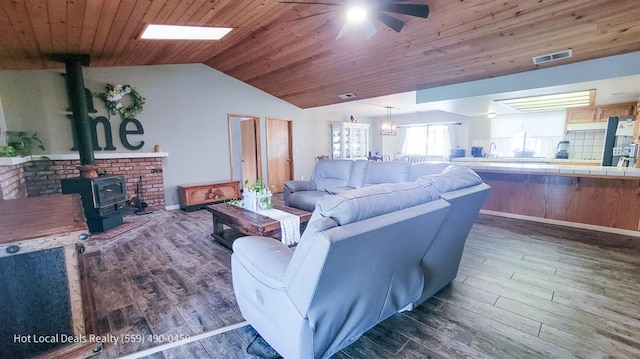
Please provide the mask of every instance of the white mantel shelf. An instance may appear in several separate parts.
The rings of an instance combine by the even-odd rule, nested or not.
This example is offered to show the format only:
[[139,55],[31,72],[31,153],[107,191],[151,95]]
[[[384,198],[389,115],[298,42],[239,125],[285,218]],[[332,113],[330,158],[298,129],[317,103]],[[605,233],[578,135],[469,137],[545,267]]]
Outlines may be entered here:
[[[149,153],[139,152],[94,152],[94,159],[113,159],[136,158],[158,158],[167,157],[170,155],[165,152],[153,152]],[[79,153],[69,153],[67,154],[54,154],[46,155],[49,159],[54,160],[79,160]],[[41,155],[32,156],[34,160],[38,160]]]
[[[67,153],[65,154],[46,154],[18,157],[0,157],[0,166],[6,166],[17,165],[35,160],[39,160],[44,156],[51,160],[79,160],[79,153]],[[113,159],[136,158],[160,158],[169,157],[168,152],[119,152],[115,153],[94,153],[94,159]]]

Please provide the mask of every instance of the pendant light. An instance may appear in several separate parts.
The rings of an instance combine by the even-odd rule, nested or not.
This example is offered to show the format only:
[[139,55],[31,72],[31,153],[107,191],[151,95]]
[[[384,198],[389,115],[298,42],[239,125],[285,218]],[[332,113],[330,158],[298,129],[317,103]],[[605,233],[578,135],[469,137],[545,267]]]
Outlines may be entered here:
[[380,134],[382,135],[395,136],[397,131],[397,125],[396,123],[391,121],[391,109],[394,107],[389,106],[385,106],[386,110],[387,110],[386,119],[381,121],[380,130]]

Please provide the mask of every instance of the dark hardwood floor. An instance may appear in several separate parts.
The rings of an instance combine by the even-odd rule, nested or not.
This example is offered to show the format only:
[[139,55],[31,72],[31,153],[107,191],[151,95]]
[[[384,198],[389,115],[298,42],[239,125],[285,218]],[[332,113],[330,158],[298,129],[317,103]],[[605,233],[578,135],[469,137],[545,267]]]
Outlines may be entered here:
[[[372,329],[356,342],[333,357],[342,358],[640,358],[640,239],[503,218],[481,215],[468,238],[458,276],[455,281],[413,311],[395,315]],[[149,223],[112,239],[90,241],[85,256],[94,293],[97,327],[120,338],[132,338],[131,342],[108,343],[99,358],[114,358],[162,343],[136,340],[135,335],[171,335],[193,335],[243,321],[235,302],[231,284],[230,251],[211,241],[212,222],[208,211],[186,212],[177,210],[157,212],[143,217]],[[149,358],[243,358],[256,357],[245,350],[256,334],[249,325],[229,332],[153,354]]]

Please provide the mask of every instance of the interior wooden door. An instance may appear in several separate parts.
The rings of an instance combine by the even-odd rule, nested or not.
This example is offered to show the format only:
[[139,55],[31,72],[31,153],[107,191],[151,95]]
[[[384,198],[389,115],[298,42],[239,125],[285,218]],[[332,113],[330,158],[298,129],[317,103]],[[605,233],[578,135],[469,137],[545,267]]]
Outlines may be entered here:
[[262,165],[261,142],[260,135],[261,131],[260,120],[259,116],[228,114],[229,134],[230,153],[231,173],[231,179],[243,182],[247,179],[251,185],[262,175]]
[[267,164],[268,182],[270,186],[274,186],[276,193],[283,191],[285,181],[293,179],[293,167],[292,132],[292,120],[266,118],[267,134]]
[[257,145],[256,140],[257,136],[255,123],[252,118],[240,121],[241,143],[242,144],[241,151],[242,184],[248,179],[249,184],[254,184],[259,176],[257,164]]

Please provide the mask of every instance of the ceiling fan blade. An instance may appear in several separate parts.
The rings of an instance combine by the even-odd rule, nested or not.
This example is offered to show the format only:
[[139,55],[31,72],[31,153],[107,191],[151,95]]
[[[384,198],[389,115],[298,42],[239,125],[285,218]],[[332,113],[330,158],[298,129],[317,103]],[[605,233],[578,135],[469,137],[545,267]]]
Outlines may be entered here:
[[344,36],[348,31],[350,27],[348,23],[345,23],[342,27],[339,33],[336,38],[336,40],[337,40]]
[[311,2],[293,1],[281,1],[278,3],[289,4],[295,4],[314,5],[318,5],[337,6],[344,6],[341,4],[330,3],[320,2]]
[[363,26],[363,30],[365,34],[366,39],[370,39],[377,31],[376,27],[370,19],[368,19],[362,24]]
[[289,21],[289,22],[294,21],[305,19],[312,17],[321,15],[338,11],[338,9],[334,10],[331,10],[320,12],[305,16],[300,17],[290,20]]
[[400,32],[404,26],[404,21],[402,21],[385,13],[381,12],[377,12],[376,16],[379,21],[380,21],[390,28],[396,31],[396,32]]
[[378,10],[390,12],[423,18],[427,18],[429,14],[429,6],[420,4],[407,4],[391,3],[387,3],[389,4],[379,5]]

